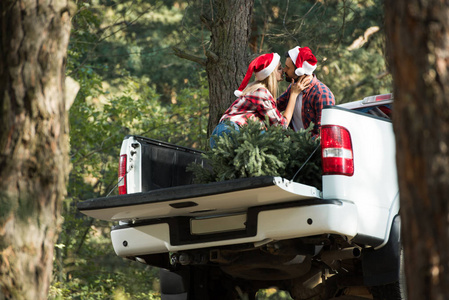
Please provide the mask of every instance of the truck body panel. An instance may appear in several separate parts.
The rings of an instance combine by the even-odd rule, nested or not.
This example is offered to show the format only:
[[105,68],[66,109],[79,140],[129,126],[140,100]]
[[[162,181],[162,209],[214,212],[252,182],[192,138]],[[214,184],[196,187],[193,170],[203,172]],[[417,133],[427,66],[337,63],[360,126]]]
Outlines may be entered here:
[[353,176],[335,175],[323,175],[323,199],[332,198],[350,201],[357,205],[359,222],[358,232],[359,236],[369,237],[374,244],[378,243],[382,244],[388,236],[389,228],[391,227],[392,215],[398,214],[398,188],[396,168],[396,155],[394,134],[392,124],[389,120],[337,107],[332,107],[323,112],[322,125],[329,125],[336,124],[345,128],[350,132],[353,141],[354,172]]

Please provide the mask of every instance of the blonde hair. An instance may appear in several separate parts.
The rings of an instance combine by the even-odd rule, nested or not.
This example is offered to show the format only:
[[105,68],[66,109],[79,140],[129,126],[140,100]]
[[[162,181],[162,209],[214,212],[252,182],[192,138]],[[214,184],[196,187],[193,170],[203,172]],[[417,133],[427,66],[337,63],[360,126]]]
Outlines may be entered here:
[[248,85],[242,92],[242,96],[246,95],[255,91],[261,87],[265,87],[270,92],[274,99],[278,98],[277,97],[278,87],[278,83],[276,77],[276,75],[277,67],[268,77],[260,81],[256,80],[249,84]]

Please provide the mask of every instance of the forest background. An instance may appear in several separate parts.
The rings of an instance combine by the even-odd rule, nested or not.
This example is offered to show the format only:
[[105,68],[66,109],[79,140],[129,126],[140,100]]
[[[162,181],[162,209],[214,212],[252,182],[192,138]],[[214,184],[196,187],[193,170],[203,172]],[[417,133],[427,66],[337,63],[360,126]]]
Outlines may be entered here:
[[[116,194],[118,162],[121,141],[126,134],[134,134],[204,150],[207,144],[208,102],[208,81],[203,65],[178,57],[187,54],[199,57],[204,56],[209,44],[209,33],[199,20],[200,14],[206,12],[213,16],[213,0],[202,1],[146,0],[78,0],[76,13],[72,20],[72,29],[68,53],[67,74],[81,85],[70,111],[71,169],[67,196],[64,202],[62,231],[55,248],[54,273],[49,299],[159,299],[158,269],[116,257],[109,238],[110,228],[112,224],[86,217],[77,212],[75,204],[86,199]],[[385,59],[385,34],[382,0],[352,1],[327,0],[316,1],[256,0],[251,23],[251,36],[247,54],[250,59],[262,53],[276,52],[283,56],[287,50],[297,45],[310,47],[318,60],[317,77],[332,89],[338,104],[361,99],[366,96],[392,92],[392,77],[387,71]],[[260,292],[258,299],[289,299],[286,293],[266,290]],[[281,86],[281,91],[287,87],[285,81]]]

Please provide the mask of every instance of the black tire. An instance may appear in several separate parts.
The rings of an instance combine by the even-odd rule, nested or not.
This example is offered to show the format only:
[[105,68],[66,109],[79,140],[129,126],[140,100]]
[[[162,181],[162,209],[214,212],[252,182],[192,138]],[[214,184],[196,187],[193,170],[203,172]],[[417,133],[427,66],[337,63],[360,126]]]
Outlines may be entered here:
[[401,293],[401,290],[399,281],[386,285],[373,287],[371,290],[373,297],[374,300],[403,300]]

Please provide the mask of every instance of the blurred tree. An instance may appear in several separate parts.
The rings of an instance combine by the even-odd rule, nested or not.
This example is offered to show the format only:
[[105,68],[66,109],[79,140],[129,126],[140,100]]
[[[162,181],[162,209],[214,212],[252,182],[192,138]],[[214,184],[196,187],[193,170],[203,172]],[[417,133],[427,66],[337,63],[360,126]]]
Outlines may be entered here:
[[2,130],[0,132],[0,299],[46,299],[52,273],[53,247],[59,232],[61,220],[61,203],[66,193],[66,186],[69,169],[68,153],[69,149],[67,112],[73,100],[75,92],[65,94],[65,65],[71,24],[70,19],[73,12],[72,4],[66,0],[47,2],[3,0],[0,5],[1,40],[0,50],[0,103],[2,110],[0,122]]
[[448,70],[449,42],[448,38],[449,30],[449,4],[444,1],[390,1],[385,2],[386,23],[388,31],[387,40],[389,59],[394,81],[395,107],[393,122],[396,136],[398,176],[401,199],[402,240],[404,248],[405,268],[408,290],[408,299],[445,299],[449,294],[449,275],[446,271],[449,264],[449,221],[448,217],[449,211],[447,196],[449,192],[449,159],[448,152],[449,130],[449,81]]

